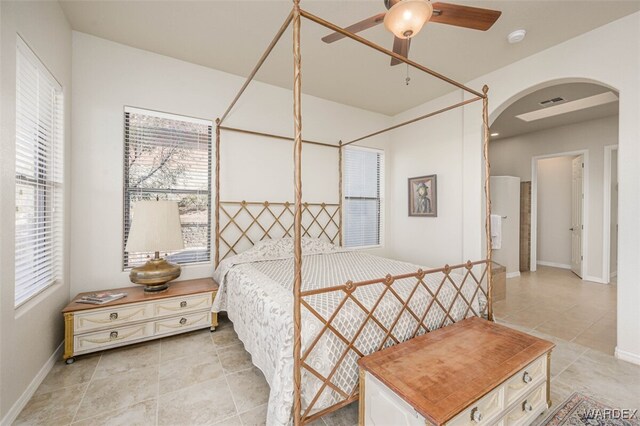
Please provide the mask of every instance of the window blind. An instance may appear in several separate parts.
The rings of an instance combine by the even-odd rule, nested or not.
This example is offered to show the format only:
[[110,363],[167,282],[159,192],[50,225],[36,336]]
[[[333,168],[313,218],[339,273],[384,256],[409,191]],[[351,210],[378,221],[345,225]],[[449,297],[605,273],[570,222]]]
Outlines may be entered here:
[[22,39],[18,37],[16,53],[16,124],[15,203],[15,307],[20,305],[46,288],[62,279],[64,226],[63,211],[63,180],[64,176],[63,161],[64,138],[63,101],[62,89],[60,85]]
[[346,147],[344,151],[344,168],[343,172],[344,190],[343,216],[344,220],[344,246],[350,248],[376,246],[382,244],[381,240],[383,221],[382,209],[383,203],[384,171],[384,155],[383,151],[357,147]]
[[204,120],[127,107],[124,116],[124,219],[123,268],[127,269],[143,264],[152,253],[127,253],[125,249],[132,218],[131,214],[133,205],[137,200],[157,199],[178,201],[185,249],[179,252],[168,254],[167,260],[181,264],[208,262],[211,257],[211,184],[212,122]]

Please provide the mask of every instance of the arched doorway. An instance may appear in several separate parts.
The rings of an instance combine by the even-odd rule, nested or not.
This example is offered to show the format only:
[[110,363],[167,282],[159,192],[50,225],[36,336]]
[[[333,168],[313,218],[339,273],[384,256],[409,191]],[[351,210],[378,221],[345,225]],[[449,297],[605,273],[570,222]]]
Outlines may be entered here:
[[617,286],[611,283],[611,271],[615,271],[616,248],[617,181],[615,157],[618,141],[618,92],[609,86],[586,79],[561,79],[538,84],[512,96],[490,114],[491,139],[490,150],[493,214],[500,217],[499,222],[501,244],[494,251],[494,260],[504,264],[507,284],[506,299],[496,302],[496,316],[506,322],[613,355],[616,346],[617,312],[616,300]]

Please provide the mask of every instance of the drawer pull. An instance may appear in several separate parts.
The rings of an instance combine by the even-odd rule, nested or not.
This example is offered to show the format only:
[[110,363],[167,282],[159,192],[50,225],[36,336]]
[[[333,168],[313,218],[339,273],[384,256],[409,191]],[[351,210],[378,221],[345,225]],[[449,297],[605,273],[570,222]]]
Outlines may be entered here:
[[108,338],[97,339],[93,339],[88,337],[80,337],[82,342],[87,342],[97,344],[105,344],[110,342],[114,340],[123,340],[128,338],[134,335],[139,333],[143,333],[145,326],[143,326],[132,331],[124,335],[119,335],[118,331],[113,331],[110,333]]
[[483,418],[482,414],[478,409],[477,407],[476,407],[471,410],[471,420],[474,422],[479,423],[482,419]]
[[529,383],[533,380],[530,374],[529,374],[526,370],[523,375],[522,379],[524,383]]
[[204,314],[198,318],[194,318],[192,317],[188,319],[184,317],[179,320],[177,324],[174,317],[163,322],[157,323],[156,328],[157,331],[161,331],[164,328],[177,329],[181,328],[185,326],[192,326],[195,324],[200,324],[204,321],[208,321],[208,314]]
[[118,312],[110,313],[109,319],[103,318],[104,319],[89,318],[82,316],[79,317],[79,323],[81,327],[84,327],[86,322],[94,324],[105,324],[117,319],[125,321],[141,314],[145,315],[144,314],[145,308],[142,308],[122,317],[119,316]]
[[[178,311],[185,308],[194,309],[207,303],[210,299],[205,298],[201,298],[200,300],[194,299],[196,300],[185,300],[181,301],[178,305],[165,305],[167,304],[158,305],[156,308],[158,312],[162,312],[163,310],[172,311]],[[171,302],[174,303],[176,302]]]
[[523,412],[524,411],[529,412],[533,411],[533,406],[526,400],[525,400],[522,405]]

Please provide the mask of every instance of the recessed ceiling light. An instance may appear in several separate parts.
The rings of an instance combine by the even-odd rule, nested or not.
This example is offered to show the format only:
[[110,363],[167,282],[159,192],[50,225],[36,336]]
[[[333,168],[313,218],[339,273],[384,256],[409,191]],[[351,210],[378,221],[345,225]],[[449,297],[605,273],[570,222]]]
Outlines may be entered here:
[[515,117],[527,122],[528,122],[550,117],[563,114],[610,103],[618,100],[618,96],[611,91],[564,103],[518,115]]
[[494,137],[499,136],[499,133],[497,132],[493,132],[495,133],[491,133],[491,136]]
[[525,37],[526,35],[526,30],[522,29],[521,29],[511,32],[507,37],[507,39],[509,43],[513,44],[521,42]]

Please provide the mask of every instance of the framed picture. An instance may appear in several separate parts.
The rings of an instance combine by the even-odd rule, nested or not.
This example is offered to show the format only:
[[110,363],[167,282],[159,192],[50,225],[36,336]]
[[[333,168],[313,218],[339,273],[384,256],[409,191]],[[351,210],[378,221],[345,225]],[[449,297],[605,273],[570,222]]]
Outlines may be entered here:
[[416,177],[408,179],[408,215],[422,217],[437,217],[437,175],[432,175]]

